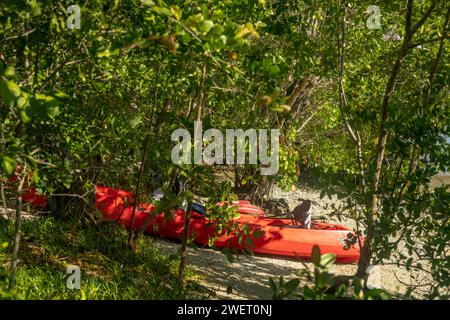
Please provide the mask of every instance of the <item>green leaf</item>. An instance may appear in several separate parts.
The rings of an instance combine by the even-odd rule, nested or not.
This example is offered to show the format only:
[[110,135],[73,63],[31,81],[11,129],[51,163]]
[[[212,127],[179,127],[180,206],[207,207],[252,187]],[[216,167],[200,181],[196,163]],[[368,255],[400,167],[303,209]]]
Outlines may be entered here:
[[149,6],[153,6],[155,4],[154,1],[150,0],[141,0],[141,2],[145,5]]
[[4,155],[2,161],[2,166],[3,168],[6,172],[8,176],[12,175],[13,174],[16,167],[16,161],[12,158],[8,156]]
[[179,20],[180,20],[182,16],[182,12],[178,6],[171,6],[170,9],[172,13],[178,21]]
[[227,260],[231,263],[234,263],[234,258],[231,252],[227,252],[226,255]]
[[200,13],[194,15],[189,17],[188,20],[188,21],[191,25],[192,23],[197,24],[204,20],[204,18],[202,14]]
[[141,122],[141,118],[138,116],[134,116],[136,117],[132,117],[129,121],[130,127],[133,129],[137,127]]
[[282,106],[277,105],[272,107],[269,109],[276,112],[285,112],[285,108]]
[[277,286],[274,280],[272,279],[274,278],[269,278],[269,285],[272,291],[274,297],[275,295],[276,297],[276,294],[278,290],[277,291]]
[[264,236],[265,235],[265,231],[261,230],[256,230],[253,232],[253,236],[256,238],[260,238]]
[[311,257],[311,259],[312,261],[315,266],[320,266],[320,261],[321,257],[320,248],[316,245],[315,244],[312,250]]
[[27,123],[31,121],[31,119],[27,114],[25,110],[21,110],[20,112],[21,118],[24,123]]
[[[252,249],[250,248],[254,248],[254,243],[252,239],[253,238],[248,237],[250,238],[246,238],[246,244],[248,247],[246,248]],[[251,251],[250,252],[251,254]]]
[[171,10],[165,7],[155,6],[154,5],[153,9],[157,14],[165,16],[171,16],[173,15]]
[[296,290],[300,283],[300,280],[296,278],[291,280],[286,283],[284,289],[285,287],[285,291],[286,289],[285,295],[288,296],[294,292]]
[[10,66],[6,68],[4,72],[5,77],[13,77],[15,75],[15,71],[13,67]]
[[98,52],[96,53],[97,57],[102,58],[109,57],[111,56],[111,52],[107,49],[108,50]]
[[30,99],[30,107],[26,110],[28,116],[33,117],[43,117],[47,116],[53,118],[57,116],[59,112],[59,102],[54,97],[42,94],[37,94]]
[[3,99],[6,106],[11,107],[13,106],[13,103],[16,98],[20,96],[20,89],[14,82],[6,80],[3,76],[0,79],[0,95]]
[[273,76],[275,76],[279,74],[280,72],[280,68],[276,65],[272,65],[269,69],[269,74]]
[[16,104],[17,108],[22,109],[27,106],[28,102],[28,100],[22,96],[21,96],[17,99]]
[[33,175],[33,182],[36,184],[40,183],[39,182],[39,178],[38,171],[36,170],[34,170]]
[[336,255],[331,253],[327,253],[327,254],[322,255],[320,259],[320,266],[323,268],[325,268],[333,264],[336,260]]
[[205,20],[200,23],[199,23],[197,27],[198,31],[202,32],[203,33],[207,33],[212,29],[214,25],[213,21],[209,20]]
[[20,88],[17,84],[13,82],[8,80],[6,83],[7,88],[11,94],[15,97],[19,97],[21,92]]
[[66,93],[61,91],[57,91],[55,94],[55,97],[60,98],[70,98],[70,96]]
[[[224,33],[224,29],[222,25],[215,25],[211,28],[210,33],[211,34],[219,36],[223,34]],[[226,40],[226,37],[225,38]]]

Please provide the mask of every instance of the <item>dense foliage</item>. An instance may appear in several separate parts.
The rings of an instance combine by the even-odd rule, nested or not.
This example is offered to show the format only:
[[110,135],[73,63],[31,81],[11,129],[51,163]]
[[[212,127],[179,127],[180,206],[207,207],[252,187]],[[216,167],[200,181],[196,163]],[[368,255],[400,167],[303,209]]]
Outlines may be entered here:
[[[374,1],[308,0],[227,0],[223,1],[101,0],[88,1],[12,0],[0,4],[0,149],[2,200],[16,195],[8,179],[16,169],[25,186],[34,185],[51,199],[51,210],[61,215],[94,219],[89,192],[96,183],[140,192],[138,196],[147,195],[154,189],[154,171],[160,174],[166,188],[176,172],[190,189],[179,196],[166,194],[170,206],[197,196],[212,196],[211,203],[221,197],[231,200],[231,191],[247,195],[261,205],[274,182],[287,189],[297,183],[300,172],[311,178],[324,195],[338,193],[348,200],[347,206],[336,210],[358,221],[359,229],[367,238],[358,273],[359,278],[370,263],[393,263],[428,272],[432,277],[419,287],[430,298],[449,295],[449,195],[447,185],[432,190],[429,186],[431,177],[449,167],[450,151],[447,139],[450,133],[448,28],[450,7],[445,1],[431,0],[375,1],[381,12],[381,26],[372,29],[367,23],[374,15],[368,8]],[[256,165],[214,166],[174,166],[170,158],[172,130],[182,127],[193,131],[194,120],[202,120],[204,129],[251,128],[280,128],[280,170],[276,176],[262,176]],[[80,28],[68,28],[67,21],[74,21],[66,7],[76,4],[81,8]],[[214,212],[220,226],[226,226],[233,213]],[[233,177],[234,189],[217,177],[229,174]]]

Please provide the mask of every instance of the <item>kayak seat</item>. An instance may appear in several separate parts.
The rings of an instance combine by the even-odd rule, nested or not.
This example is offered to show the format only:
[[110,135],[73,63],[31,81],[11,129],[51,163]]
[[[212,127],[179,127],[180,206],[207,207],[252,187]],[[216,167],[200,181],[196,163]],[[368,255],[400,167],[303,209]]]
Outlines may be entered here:
[[192,206],[192,211],[194,211],[200,214],[205,215],[206,215],[206,208],[203,206],[197,203],[193,203]]
[[311,220],[311,209],[312,203],[310,200],[306,200],[294,208],[291,214],[293,222],[293,224],[299,225],[299,224],[309,229],[310,228]]

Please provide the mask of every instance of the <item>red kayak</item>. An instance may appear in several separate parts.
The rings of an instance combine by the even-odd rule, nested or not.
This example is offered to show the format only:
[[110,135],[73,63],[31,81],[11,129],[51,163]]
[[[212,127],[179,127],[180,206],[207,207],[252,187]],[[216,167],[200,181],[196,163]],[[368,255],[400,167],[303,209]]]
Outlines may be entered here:
[[[352,230],[340,225],[321,222],[313,222],[311,229],[304,229],[294,225],[290,219],[265,218],[263,210],[247,201],[238,201],[231,204],[237,206],[240,217],[234,220],[242,225],[247,224],[252,232],[257,230],[264,231],[264,236],[252,238],[254,244],[253,253],[275,255],[310,259],[313,245],[319,246],[321,253],[332,253],[336,255],[336,261],[340,263],[353,263],[359,260],[359,247],[357,243],[345,249],[347,242],[346,240],[349,234],[355,235]],[[164,213],[157,214],[152,220],[148,221],[155,207],[150,204],[140,204],[136,209],[134,227],[139,228],[149,221],[149,223],[145,231],[151,234],[157,234],[164,237],[174,239],[181,239],[184,227],[185,213],[182,209],[176,209],[173,215],[173,219],[164,219]],[[126,191],[96,186],[96,206],[102,212],[105,219],[113,221],[119,219],[117,223],[129,228],[131,224],[132,208],[127,199],[132,199],[132,194]],[[192,211],[190,222],[190,233],[194,238],[194,242],[200,245],[207,245],[210,237],[214,235],[214,226],[203,214]],[[243,244],[239,242],[239,238],[236,234],[232,233],[228,235],[224,234],[220,235],[213,245],[217,247],[241,250],[245,249]]]
[[[28,204],[34,207],[44,209],[47,205],[46,198],[44,195],[40,195],[35,187],[30,186],[28,187],[24,187],[22,193],[22,199],[23,203]],[[21,167],[17,166],[15,172],[9,177],[8,181],[14,191],[17,189],[18,180],[18,176],[20,173],[20,168]],[[27,176],[27,182],[31,180],[31,176]]]

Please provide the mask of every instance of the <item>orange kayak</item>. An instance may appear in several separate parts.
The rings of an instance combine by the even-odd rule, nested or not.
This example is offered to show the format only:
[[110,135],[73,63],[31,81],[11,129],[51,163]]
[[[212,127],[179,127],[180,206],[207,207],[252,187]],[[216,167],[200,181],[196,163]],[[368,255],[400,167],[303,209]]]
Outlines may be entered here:
[[[340,225],[321,222],[313,222],[311,229],[304,229],[293,224],[290,219],[267,218],[263,216],[263,210],[245,201],[232,203],[238,208],[240,215],[235,221],[241,225],[247,224],[252,232],[257,230],[263,231],[263,235],[259,237],[250,236],[253,245],[252,252],[259,254],[263,254],[310,259],[313,246],[318,245],[322,254],[329,253],[335,254],[337,263],[353,263],[359,260],[359,244],[348,245],[348,236],[356,236],[352,230]],[[164,213],[159,213],[152,218],[152,214],[155,208],[152,204],[138,204],[135,214],[134,228],[140,228],[147,223],[146,232],[177,240],[181,239],[183,232],[185,217],[185,212],[181,209],[176,209],[171,218],[164,217]],[[123,225],[128,229],[131,225],[132,207],[126,199],[132,199],[132,194],[126,191],[113,189],[101,186],[96,186],[96,205],[106,220],[114,221],[118,219],[117,223]],[[199,245],[208,245],[210,239],[215,233],[214,223],[198,212],[192,211],[190,221],[190,236],[194,237],[194,242]],[[245,249],[244,241],[239,241],[239,237],[236,233],[226,234],[222,233],[213,244],[217,247],[241,250]]]

